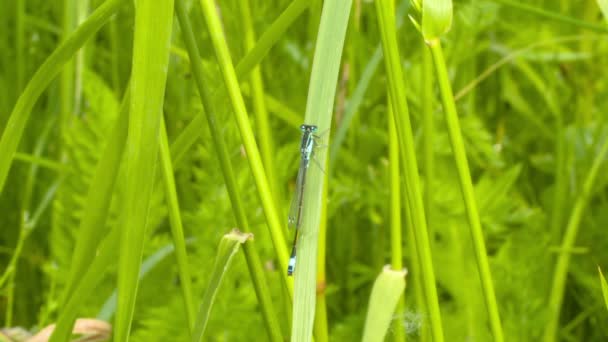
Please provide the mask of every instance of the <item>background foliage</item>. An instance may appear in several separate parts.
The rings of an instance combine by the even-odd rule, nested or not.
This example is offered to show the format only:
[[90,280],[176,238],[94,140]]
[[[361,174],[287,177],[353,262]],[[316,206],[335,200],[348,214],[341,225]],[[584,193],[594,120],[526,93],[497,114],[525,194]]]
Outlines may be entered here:
[[[574,249],[559,249],[565,228],[589,170],[608,134],[607,31],[596,1],[528,1],[531,5],[605,28],[594,30],[509,6],[509,1],[462,1],[455,1],[452,29],[443,39],[483,225],[505,336],[512,341],[535,341],[541,337],[547,321],[547,303],[558,253],[572,253],[558,334],[560,340],[602,341],[608,338],[608,320],[596,268],[608,269],[608,208],[606,164],[602,164],[581,222]],[[85,47],[80,60],[68,65],[76,87],[69,91],[70,112],[62,112],[65,89],[54,80],[34,108],[0,201],[0,270],[4,273],[27,222],[36,222],[23,245],[15,267],[1,287],[0,318],[5,326],[22,326],[33,332],[55,321],[61,311],[60,298],[68,276],[77,230],[92,174],[113,127],[130,74],[134,7],[126,5]],[[335,103],[334,126],[340,128],[349,109],[355,113],[343,141],[329,167],[326,260],[327,305],[330,340],[349,341],[360,339],[373,281],[390,258],[387,98],[385,68],[372,58],[381,41],[373,3],[354,0]],[[490,339],[477,271],[451,150],[439,101],[435,102],[435,177],[424,182],[424,191],[432,194],[429,222],[445,335],[454,341]],[[263,60],[261,67],[269,112],[278,200],[285,218],[297,173],[299,130],[284,116],[287,108],[302,121],[321,6],[314,1]],[[174,168],[196,300],[201,299],[212,269],[218,242],[237,224],[206,124],[198,142]],[[0,0],[0,132],[6,123],[19,94],[38,67],[65,36],[64,6],[72,1]],[[131,341],[187,340],[187,323],[173,253],[165,253],[140,282]],[[214,98],[221,129],[227,143],[240,192],[284,334],[289,330],[289,306],[263,213],[226,93],[221,90]],[[242,341],[267,338],[244,258],[237,257],[225,278],[208,323],[208,339]],[[175,21],[163,114],[171,142],[202,109],[178,26]],[[417,147],[422,154],[421,102],[422,46],[420,35],[407,20],[398,32]],[[172,244],[163,189],[158,175],[147,226],[144,261]],[[426,339],[426,309],[414,301],[418,274],[410,272],[405,297],[406,311],[395,315],[393,329],[404,327],[410,339]],[[233,62],[246,55],[239,0],[217,1]],[[223,85],[202,15],[196,2],[188,2],[210,90]],[[116,268],[114,264],[83,307],[80,316],[110,318],[101,308],[116,288]],[[283,0],[252,0],[253,27],[260,35],[291,2]],[[106,229],[115,226],[124,188],[119,179]],[[362,84],[367,90],[362,98],[352,99]],[[411,266],[412,251],[405,249],[405,266]],[[30,220],[38,208],[45,208],[38,220]],[[91,0],[86,14],[102,2]]]

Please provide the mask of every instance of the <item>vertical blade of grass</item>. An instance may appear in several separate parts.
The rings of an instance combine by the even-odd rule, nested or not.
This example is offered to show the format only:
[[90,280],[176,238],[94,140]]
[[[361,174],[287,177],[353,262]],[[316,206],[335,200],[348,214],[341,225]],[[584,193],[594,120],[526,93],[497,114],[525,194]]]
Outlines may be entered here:
[[440,42],[436,39],[427,43],[431,51],[439,84],[451,146],[456,164],[460,186],[466,210],[480,278],[491,329],[495,341],[500,342],[504,340],[500,317],[487,255],[480,217],[478,211],[464,144],[449,78]]
[[[399,159],[399,150],[397,134],[395,126],[394,115],[389,98],[388,113],[389,151],[389,196],[390,224],[391,256],[391,269],[397,271],[403,269],[402,235],[401,202],[401,185]],[[400,320],[398,319],[394,321],[394,335],[393,341],[397,342],[401,342],[405,341],[405,332]],[[401,315],[404,308],[404,303],[403,296],[401,296],[397,307],[396,314],[397,318]]]
[[61,303],[66,302],[78,284],[78,282],[96,255],[97,245],[101,241],[106,230],[102,228],[105,224],[109,211],[113,191],[119,171],[127,136],[128,126],[128,113],[130,98],[128,92],[123,100],[118,118],[104,151],[96,167],[87,195],[83,212],[77,235],[68,278]]
[[[257,134],[263,165],[271,187],[271,194],[278,207],[279,191],[279,187],[277,183],[273,153],[273,144],[272,134],[265,102],[265,96],[264,85],[260,66],[258,65],[251,70],[249,83],[250,83],[251,96],[256,126]],[[255,47],[255,34],[253,26],[250,0],[242,0],[241,7],[241,16],[243,20],[245,50],[250,51]]]
[[134,42],[129,123],[127,142],[127,165],[125,201],[121,219],[122,232],[118,273],[118,308],[115,321],[114,340],[120,342],[128,340],[133,315],[138,284],[138,277],[143,251],[146,222],[153,185],[159,146],[159,129],[163,105],[169,57],[169,52],[173,15],[173,0],[137,0],[136,5]]
[[[191,66],[202,103],[203,114],[198,117],[204,116],[207,120],[216,152],[230,199],[233,211],[239,228],[248,233],[249,227],[243,204],[240,198],[236,181],[227,147],[223,137],[222,130],[218,127],[210,91],[206,88],[201,62],[193,62]],[[243,246],[249,269],[270,339],[276,342],[284,340],[282,335],[261,264],[260,258],[252,241]],[[185,8],[184,0],[176,0],[175,4],[177,16],[188,52],[191,61],[201,61],[193,30]],[[172,156],[176,159],[176,149],[172,149]]]
[[14,107],[0,140],[0,174],[0,194],[3,190],[8,173],[31,111],[37,100],[45,89],[63,67],[83,44],[88,39],[94,35],[125,2],[121,0],[107,0],[92,13],[90,17],[69,36],[43,63],[30,80]]
[[[105,259],[100,256],[107,251],[100,245],[101,251],[98,255],[98,244],[103,238],[105,222],[108,215],[114,187],[120,168],[120,162],[122,158],[127,135],[128,123],[129,94],[127,93],[124,98],[118,118],[108,142],[97,166],[87,194],[83,215],[79,228],[67,283],[61,301],[61,309],[57,323],[57,327],[52,337],[51,342],[65,341],[74,323],[79,306],[90,293],[85,291],[95,287],[115,253]],[[106,237],[106,245],[115,250],[118,243],[118,229],[114,227],[113,232]],[[90,281],[92,283],[82,285],[86,281]],[[101,263],[106,260],[106,264]]]
[[[324,3],[318,32],[306,105],[305,123],[318,126],[319,132],[323,132],[323,144],[329,144],[329,132],[331,125],[336,88],[348,21],[352,4],[350,0],[343,1],[328,1]],[[295,289],[292,328],[292,341],[311,341],[315,309],[317,244],[321,214],[324,179],[323,171],[318,167],[310,167],[305,184],[303,203],[302,224],[300,228],[298,247],[297,268],[295,274]],[[315,152],[314,158],[319,161],[327,162],[327,148],[322,148]]]
[[16,88],[17,92],[22,92],[25,80],[25,69],[27,61],[26,57],[25,46],[25,19],[26,15],[25,10],[25,0],[16,0],[16,14],[15,18],[16,22],[16,63],[17,79]]
[[601,269],[598,265],[598,270],[600,279],[601,287],[604,300],[607,310],[608,308],[608,283],[607,283],[605,278],[602,273]]
[[[262,35],[255,45],[238,64],[235,69],[237,79],[243,79],[266,55],[270,49],[283,35],[290,26],[309,5],[309,0],[294,0],[288,7],[270,26]],[[177,164],[179,157],[183,155],[187,149],[191,147],[203,131],[199,128],[204,124],[204,120],[203,116],[196,116],[188,125],[175,140],[171,148],[174,163]],[[295,122],[295,128],[299,127],[300,122]],[[211,92],[211,99],[217,92]]]
[[[75,86],[75,58],[72,56],[63,68],[60,79],[60,125],[62,132],[69,121],[69,117],[73,115],[74,94]],[[66,39],[71,34],[76,24],[76,0],[63,0],[62,34]]]
[[422,51],[423,57],[422,63],[423,73],[422,95],[421,97],[423,117],[424,159],[423,159],[425,183],[425,205],[427,221],[429,228],[429,234],[432,242],[434,237],[433,218],[433,192],[432,184],[435,178],[435,156],[434,152],[435,136],[435,124],[433,104],[433,73],[432,58],[429,50],[424,46]]
[[294,0],[272,24],[264,33],[243,59],[239,62],[235,69],[238,78],[243,78],[260,62],[270,49],[292,24],[310,5],[310,0]]
[[211,274],[209,283],[205,291],[196,321],[194,332],[192,339],[193,342],[198,342],[202,341],[206,327],[214,301],[224,276],[228,270],[235,254],[238,252],[240,245],[244,244],[253,237],[250,233],[242,233],[237,230],[235,230],[223,236],[219,245],[213,270]]
[[120,231],[119,226],[115,226],[100,245],[99,252],[80,280],[72,294],[63,306],[61,313],[49,342],[62,342],[69,341],[74,323],[78,315],[80,306],[94,290],[105,274],[105,270],[110,263],[118,257],[118,249],[115,247],[119,244],[120,238]]
[[407,274],[407,270],[393,270],[391,266],[387,266],[376,279],[370,297],[368,310],[362,340],[364,342],[379,342],[383,341],[392,320],[394,311],[405,289],[406,284],[405,277]]
[[608,156],[608,138],[603,143],[585,179],[581,191],[576,200],[568,221],[560,249],[565,252],[559,254],[557,260],[553,277],[551,291],[549,295],[549,316],[545,331],[544,341],[548,342],[552,342],[556,340],[561,310],[565,289],[570,259],[571,255],[568,251],[572,249],[575,244],[583,215],[594,189],[596,179],[602,165]]
[[167,202],[170,225],[173,240],[175,248],[181,287],[188,321],[188,326],[191,332],[194,325],[195,317],[194,299],[192,293],[191,279],[186,248],[179,204],[172,165],[166,128],[164,119],[161,119],[160,142],[160,159],[161,173],[165,190],[165,195]]
[[318,241],[317,266],[317,284],[314,327],[314,338],[316,342],[327,342],[329,338],[326,297],[326,251],[327,221],[327,211],[328,183],[329,175],[325,173],[325,182],[323,187],[321,220],[319,228]]
[[608,0],[597,0],[599,6],[605,20],[608,22]]
[[[287,270],[288,253],[279,213],[272,198],[269,183],[263,167],[261,158],[248,117],[243,98],[239,88],[239,85],[219,18],[213,0],[201,0],[201,5],[213,45],[216,58],[226,85],[243,143],[247,154],[247,158],[257,186],[258,193],[264,212],[278,259],[281,270]],[[281,272],[291,295],[292,291],[291,279],[287,277],[286,272]]]
[[[331,165],[335,162],[341,146],[346,137],[346,134],[349,129],[354,118],[363,102],[365,95],[375,73],[382,60],[382,47],[379,43],[372,56],[363,70],[354,90],[346,103],[346,107],[342,118],[334,136],[330,151],[330,170],[332,169]],[[396,16],[397,29],[401,28],[403,21],[403,17],[410,7],[410,0],[404,0],[398,5]]]
[[[141,267],[139,277],[141,279],[145,277],[148,273],[175,251],[175,243],[170,243],[160,248],[155,252],[146,258]],[[115,312],[117,303],[117,291],[115,290],[104,303],[102,307],[97,315],[97,319],[108,321],[112,318]],[[185,243],[194,241],[190,240]]]
[[414,234],[419,261],[426,306],[429,313],[433,338],[435,342],[443,341],[443,331],[440,312],[427,227],[414,146],[414,142],[406,96],[403,73],[400,60],[395,29],[394,11],[387,1],[376,0],[376,7],[380,28],[390,97],[395,115],[395,125],[400,143],[401,161],[404,168],[406,189],[406,196],[412,223],[412,230]]

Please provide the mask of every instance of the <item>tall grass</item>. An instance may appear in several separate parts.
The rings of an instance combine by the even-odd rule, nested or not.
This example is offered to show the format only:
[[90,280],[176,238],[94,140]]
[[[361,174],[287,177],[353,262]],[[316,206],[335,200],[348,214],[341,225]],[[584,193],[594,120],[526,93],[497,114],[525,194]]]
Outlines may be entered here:
[[[607,269],[606,162],[608,150],[606,59],[606,0],[586,1],[583,8],[567,1],[418,1],[194,0],[130,1],[104,0],[0,0],[0,302],[1,336],[52,334],[51,342],[94,338],[96,331],[82,327],[84,316],[111,323],[115,341],[261,340],[278,341],[440,341],[444,340],[517,341],[601,341],[607,338],[606,282],[598,269]],[[285,225],[299,163],[300,124],[317,124],[319,135],[307,178],[295,278],[285,274],[292,235]]]

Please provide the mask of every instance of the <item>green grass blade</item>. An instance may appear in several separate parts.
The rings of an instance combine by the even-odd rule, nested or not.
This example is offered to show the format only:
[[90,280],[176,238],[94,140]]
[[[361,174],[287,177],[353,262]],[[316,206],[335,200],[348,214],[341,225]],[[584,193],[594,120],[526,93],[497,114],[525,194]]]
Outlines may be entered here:
[[598,265],[598,269],[601,285],[602,293],[607,310],[608,308],[608,283],[607,283],[605,278],[602,273],[601,269]]
[[182,222],[174,175],[169,148],[169,144],[164,120],[162,118],[160,134],[160,158],[161,174],[165,190],[165,196],[167,203],[172,237],[175,246],[180,282],[189,328],[192,329],[194,325],[195,317],[194,299],[192,293],[191,279]]
[[[213,45],[215,55],[221,71],[223,79],[226,85],[243,144],[247,154],[247,158],[255,181],[273,243],[279,261],[280,269],[287,270],[288,254],[283,228],[280,223],[284,221],[279,218],[279,214],[271,194],[269,182],[263,167],[262,161],[248,117],[247,112],[233,65],[231,59],[230,54],[219,17],[213,0],[201,0],[201,5]],[[281,272],[291,292],[290,280],[285,272]]]
[[581,20],[575,19],[568,16],[557,13],[540,8],[530,5],[525,2],[516,1],[508,0],[491,0],[497,3],[514,8],[543,17],[572,25],[578,27],[590,30],[601,33],[608,33],[608,28],[604,25],[586,22]]
[[443,341],[443,332],[431,252],[420,182],[411,123],[408,106],[406,100],[406,93],[402,68],[399,55],[397,39],[395,31],[395,21],[392,7],[387,1],[375,0],[380,29],[385,60],[386,73],[388,78],[388,88],[395,116],[395,124],[400,143],[401,165],[403,165],[406,194],[406,201],[408,205],[412,223],[412,229],[416,244],[416,249],[420,266],[424,296],[430,319],[430,326],[434,341],[439,342]]
[[[319,132],[323,132],[323,143],[327,145],[332,120],[333,108],[340,65],[352,1],[329,1],[324,3],[316,44],[306,106],[305,123],[317,125]],[[310,167],[305,184],[301,232],[299,234],[297,266],[295,273],[295,286],[292,328],[292,341],[308,341],[312,339],[315,308],[316,290],[316,278],[317,246],[319,227],[321,220],[322,198],[324,182],[324,176],[322,170],[317,167]],[[327,158],[327,149],[321,148],[315,156],[316,160],[325,162]]]
[[[172,254],[175,250],[175,246],[172,242],[160,248],[155,252],[146,258],[141,267],[139,276],[140,280],[144,278],[151,270],[167,257]],[[115,312],[117,303],[117,291],[114,291],[110,296],[104,303],[102,307],[96,317],[101,320],[110,321]],[[192,242],[192,240],[189,240],[185,243]]]
[[[274,144],[265,98],[265,88],[260,67],[255,65],[250,74],[249,81],[251,93],[252,106],[252,110],[255,116],[257,135],[257,140],[259,143],[261,156],[264,168],[269,181],[271,193],[276,205],[280,208],[278,199],[281,198],[275,169]],[[250,52],[255,46],[255,37],[250,0],[241,0],[241,17],[243,22],[245,50]]]
[[597,0],[599,6],[605,20],[608,22],[608,0]]
[[116,225],[100,245],[99,252],[91,264],[81,278],[72,294],[63,306],[55,328],[49,342],[62,342],[69,341],[74,323],[78,315],[80,306],[94,290],[103,277],[107,267],[118,255],[118,249],[115,247],[119,244],[120,230]]
[[104,227],[109,212],[112,195],[119,172],[128,130],[128,113],[130,98],[128,94],[124,97],[118,118],[108,142],[97,166],[87,194],[83,215],[79,227],[68,278],[61,303],[65,303],[76,287],[80,279],[96,255],[97,246],[102,239],[106,230],[99,227]]
[[282,37],[285,32],[310,4],[310,0],[294,0],[272,24],[257,41],[255,45],[238,64],[235,69],[237,75],[239,79],[243,78],[258,65],[275,43]]
[[220,242],[213,270],[199,310],[192,340],[194,342],[198,342],[202,341],[206,327],[215,298],[217,294],[223,278],[229,268],[234,256],[238,251],[241,244],[245,244],[248,240],[252,238],[252,234],[246,234],[235,230],[223,236]]
[[[274,46],[290,26],[309,5],[309,0],[295,0],[270,26],[259,39],[254,46],[237,65],[235,70],[238,79],[244,79],[248,74],[266,55],[272,46]],[[204,124],[205,118],[202,116],[196,116],[175,140],[171,147],[171,152],[174,164],[177,165],[181,157],[195,142],[199,137],[203,130],[201,128]],[[300,120],[295,120],[295,116],[291,113],[285,112],[282,118],[291,124],[297,129],[301,123]],[[281,110],[278,103],[272,101],[268,101],[268,106],[270,110],[276,112]],[[211,92],[213,98],[216,92]]]
[[155,172],[159,146],[159,129],[163,107],[169,57],[169,51],[173,17],[173,0],[138,0],[136,4],[135,25],[131,88],[131,98],[129,110],[129,124],[126,149],[127,161],[125,200],[120,225],[122,229],[118,275],[118,308],[115,321],[114,341],[119,342],[127,341],[130,331],[139,279],[138,278],[143,251],[147,215],[155,178]]
[[19,161],[26,162],[31,164],[36,165],[58,172],[58,173],[71,172],[68,166],[56,161],[41,157],[34,156],[29,154],[17,152],[14,157],[14,161]]
[[[392,270],[399,270],[403,269],[402,232],[403,229],[402,220],[401,185],[399,158],[399,144],[395,124],[393,111],[389,99],[388,110],[389,154],[389,208],[390,212],[389,216],[390,228],[391,252],[391,266]],[[393,342],[401,342],[405,341],[405,332],[399,320],[395,320]],[[401,315],[404,307],[402,299],[399,302],[396,312],[397,316]]]
[[434,63],[440,90],[450,142],[454,156],[461,190],[465,206],[480,278],[491,329],[495,341],[500,342],[504,341],[504,337],[489,264],[481,222],[470,172],[458,116],[440,41],[436,40],[433,44],[429,44]]
[[407,270],[396,271],[387,266],[377,278],[371,292],[362,341],[365,342],[379,342],[383,341],[392,321],[395,309],[405,289],[406,284],[405,277],[407,274]]
[[43,63],[30,80],[14,107],[0,141],[0,175],[0,193],[2,192],[11,165],[32,109],[38,99],[42,93],[64,66],[84,43],[96,33],[125,2],[121,0],[108,0],[95,10],[88,19],[56,49]]
[[598,174],[603,164],[608,156],[608,138],[603,143],[597,154],[589,171],[584,180],[583,187],[576,200],[569,218],[560,248],[563,252],[558,255],[552,282],[551,291],[549,295],[549,316],[545,331],[544,341],[548,342],[552,342],[556,340],[562,304],[563,301],[571,254],[566,251],[571,251],[574,246],[585,210],[592,195]]
[[[202,103],[203,113],[199,118],[204,116],[209,126],[214,146],[220,165],[235,217],[239,228],[246,232],[250,230],[243,203],[240,197],[227,146],[224,140],[222,130],[218,127],[212,100],[209,90],[205,86],[204,76],[201,63],[192,63],[191,66]],[[271,341],[283,341],[282,335],[261,264],[260,258],[252,242],[243,246],[250,273]],[[195,37],[185,7],[184,0],[176,0],[176,12],[190,59],[196,61],[200,61],[200,54],[196,45]]]

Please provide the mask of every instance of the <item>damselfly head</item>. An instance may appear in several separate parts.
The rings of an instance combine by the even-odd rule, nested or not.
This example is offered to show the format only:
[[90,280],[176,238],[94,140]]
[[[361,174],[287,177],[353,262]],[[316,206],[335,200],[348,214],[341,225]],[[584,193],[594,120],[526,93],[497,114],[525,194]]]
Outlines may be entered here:
[[318,128],[316,125],[312,125],[302,124],[300,127],[300,128],[303,133],[308,132],[314,133],[315,132],[319,129]]

